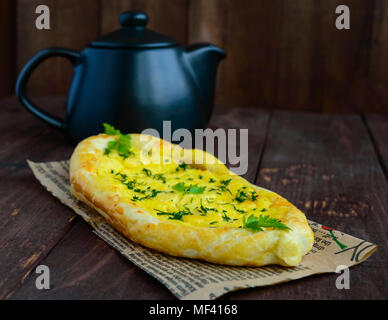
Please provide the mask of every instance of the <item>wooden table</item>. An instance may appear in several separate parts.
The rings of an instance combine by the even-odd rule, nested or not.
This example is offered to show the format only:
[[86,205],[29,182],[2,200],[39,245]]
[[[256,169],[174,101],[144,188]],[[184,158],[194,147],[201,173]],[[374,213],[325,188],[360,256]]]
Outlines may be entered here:
[[[317,275],[295,281],[274,286],[242,290],[225,295],[220,299],[388,299],[388,117],[373,115],[334,115],[277,111],[258,108],[237,107],[233,108],[216,108],[211,124],[211,128],[249,128],[249,170],[245,176],[248,180],[283,195],[305,212],[308,218],[379,245],[377,252],[365,262],[350,269],[350,290],[337,290],[335,284],[336,274]],[[36,181],[26,163],[26,159],[37,161],[50,161],[68,159],[73,148],[57,133],[25,111],[14,97],[0,101],[0,183],[0,297],[4,299],[176,299],[173,295],[160,283],[128,261],[96,236],[85,222],[51,195]],[[51,290],[37,290],[35,286],[36,277],[35,268],[39,264],[49,265],[51,272]],[[63,103],[63,99],[49,98],[43,100],[50,109]]]

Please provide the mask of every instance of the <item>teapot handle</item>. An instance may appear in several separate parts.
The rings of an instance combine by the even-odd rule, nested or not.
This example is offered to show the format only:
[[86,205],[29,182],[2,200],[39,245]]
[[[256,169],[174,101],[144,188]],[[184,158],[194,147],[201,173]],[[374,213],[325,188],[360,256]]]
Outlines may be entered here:
[[63,48],[49,48],[41,51],[28,61],[21,71],[17,79],[15,91],[16,91],[16,95],[24,107],[37,117],[54,127],[54,128],[63,130],[64,124],[64,120],[58,118],[47,113],[32,103],[30,99],[26,95],[26,85],[32,73],[36,67],[46,59],[50,57],[59,56],[66,58],[72,63],[73,67],[75,66],[80,56],[79,52]]

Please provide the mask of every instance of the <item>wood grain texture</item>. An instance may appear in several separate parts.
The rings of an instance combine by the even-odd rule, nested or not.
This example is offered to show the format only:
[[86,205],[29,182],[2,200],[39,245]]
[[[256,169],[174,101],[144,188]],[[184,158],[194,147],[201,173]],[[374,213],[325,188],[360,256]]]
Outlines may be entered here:
[[[214,111],[211,128],[249,128],[249,170],[246,176],[250,181],[254,181],[258,164],[261,168],[256,183],[278,192],[306,212],[308,218],[378,244],[379,248],[375,254],[365,262],[350,269],[350,279],[351,290],[337,290],[335,286],[336,275],[318,275],[270,287],[243,290],[227,294],[223,299],[387,299],[388,236],[386,232],[388,225],[388,184],[374,149],[379,149],[380,159],[386,159],[386,117],[367,115],[365,124],[359,116],[340,116],[305,113],[278,112],[270,113],[260,108],[258,112],[250,108],[219,108]],[[159,283],[126,260],[91,232],[91,228],[79,218],[72,219],[74,213],[55,199],[37,183],[25,163],[26,158],[38,161],[58,160],[68,158],[73,150],[61,138],[25,111],[14,98],[0,102],[0,139],[5,142],[0,157],[0,203],[1,208],[0,249],[0,298],[16,299],[172,299],[171,293]],[[37,264],[47,264],[52,272],[52,289],[47,291],[36,290],[34,269]],[[60,101],[49,98],[45,101],[48,105],[60,105]]]
[[378,252],[365,262],[350,269],[351,290],[338,290],[335,285],[336,275],[315,276],[297,281],[264,288],[249,289],[231,294],[231,298],[238,299],[386,299],[388,282],[385,276],[388,271],[388,235],[386,231],[388,224],[388,186],[367,131],[360,117],[351,115],[346,116],[322,115],[307,113],[274,112],[259,174],[257,184],[274,191],[285,197],[307,214],[307,218],[379,245]]
[[[17,0],[17,36],[12,38],[17,43],[15,50],[5,45],[0,51],[0,68],[5,69],[7,76],[0,81],[0,92],[13,92],[15,75],[28,60],[41,49],[52,46],[62,46],[79,50],[96,37],[119,28],[119,16],[122,11],[137,9],[146,11],[149,16],[149,28],[173,37],[181,44],[207,41],[216,44],[227,52],[228,56],[220,65],[217,77],[216,104],[226,106],[248,106],[257,105],[274,108],[336,113],[367,112],[388,113],[388,77],[385,71],[388,67],[388,46],[385,40],[388,35],[388,4],[383,0],[277,0],[273,1],[259,0],[246,0],[242,3],[236,0],[171,0],[167,1],[155,0],[86,0],[81,2],[74,0],[49,0],[45,2],[51,9],[52,30],[37,31],[35,27],[35,7],[41,3],[37,0]],[[68,62],[60,58],[53,58],[43,64],[32,77],[29,86],[33,94],[63,94],[67,93],[72,74],[72,68]],[[349,5],[351,25],[350,30],[337,30],[335,26],[335,8],[341,4]],[[0,32],[2,39],[8,40],[11,34],[7,28],[12,22],[12,15],[0,21],[4,26]],[[6,0],[2,4],[5,13],[14,2]]]
[[51,290],[37,290],[35,286],[36,275],[31,274],[20,289],[10,299],[65,299],[106,299],[124,300],[157,299],[173,299],[174,297],[163,285],[127,260],[105,242],[92,233],[92,228],[84,222],[79,221],[74,227],[42,263],[51,269]]
[[13,94],[13,89],[15,78],[15,60],[14,56],[15,50],[15,31],[16,27],[15,18],[15,2],[12,0],[4,0],[0,2],[0,73],[1,74],[0,81],[0,98]]
[[[241,158],[239,163],[247,163],[247,172],[241,176],[243,177],[252,183],[254,183],[261,158],[263,151],[267,131],[271,115],[269,111],[264,109],[260,109],[253,107],[237,108],[216,107],[213,113],[209,128],[216,130],[219,128],[228,130],[229,129],[248,129],[248,149],[246,154],[242,153],[240,135],[238,135],[236,141],[233,139],[227,139],[227,152],[229,152],[229,147],[236,151],[237,155]],[[226,165],[230,168],[234,166],[227,157]],[[215,156],[219,156],[216,152]]]
[[279,0],[269,1],[246,0],[243,5],[237,1],[206,0],[190,2],[189,29],[189,42],[206,41],[213,43],[225,50],[228,56],[220,65],[217,81],[216,98],[216,105],[250,105],[273,106],[276,93],[276,78],[281,22],[282,2]]
[[157,0],[101,0],[101,33],[103,34],[111,32],[120,28],[119,17],[122,12],[133,10],[141,10],[146,12],[148,16],[148,21],[147,28],[167,35],[175,39],[182,44],[186,44],[187,30],[187,13],[189,0],[169,0],[169,2]]
[[27,166],[26,159],[41,161],[58,160],[68,156],[72,148],[64,143],[53,131],[23,110],[15,98],[5,100],[0,103],[0,124],[1,122],[0,137],[2,144],[0,155],[0,254],[0,299],[8,298],[17,289],[38,263],[66,233],[75,221],[68,220],[75,215],[70,209],[64,208],[62,204],[51,196],[34,178],[31,171]]
[[354,110],[361,110],[365,112],[375,112],[388,114],[388,93],[387,89],[388,81],[388,75],[386,71],[388,68],[388,48],[386,40],[388,36],[388,3],[383,0],[369,1],[368,17],[365,17],[363,24],[364,41],[359,41],[359,55],[362,60],[357,68],[357,72],[352,83],[349,94]]
[[[18,73],[28,60],[39,51],[48,47],[64,47],[76,50],[80,50],[98,36],[99,28],[99,1],[91,0],[85,0],[81,1],[73,0],[48,0],[43,3],[50,8],[50,30],[37,30],[35,26],[35,19],[39,16],[35,12],[35,8],[43,1],[35,0],[17,0],[17,71]],[[49,95],[60,95],[67,94],[73,72],[71,64],[63,58],[51,58],[41,64],[31,76],[28,87],[32,94]]]
[[388,134],[388,116],[382,115],[372,114],[368,114],[365,116],[365,120],[369,130],[370,130],[371,137],[374,143],[379,159],[388,180],[388,138],[387,140]]
[[[92,233],[91,229],[84,221],[78,221],[76,225],[58,246],[41,263],[49,266],[53,273],[53,290],[35,290],[35,278],[32,274],[11,298],[16,299],[66,299],[70,298],[75,299],[171,299],[175,297],[163,285],[132,264]],[[246,176],[250,181],[254,181],[262,149],[269,117],[269,113],[264,110],[248,109],[232,109],[218,108],[214,113],[211,128],[249,128],[251,135],[249,136],[250,142],[249,170]]]
[[[6,166],[26,166],[26,159],[35,160],[42,158],[45,154],[48,157],[52,155],[57,157],[52,160],[61,160],[68,157],[72,147],[67,144],[62,134],[54,130],[25,110],[23,106],[14,98],[11,98],[1,101],[0,125],[0,133],[2,144],[0,151],[0,171],[2,170],[1,165]],[[64,105],[65,99],[62,97],[47,97],[36,100],[38,105],[41,105],[57,114],[64,114]]]

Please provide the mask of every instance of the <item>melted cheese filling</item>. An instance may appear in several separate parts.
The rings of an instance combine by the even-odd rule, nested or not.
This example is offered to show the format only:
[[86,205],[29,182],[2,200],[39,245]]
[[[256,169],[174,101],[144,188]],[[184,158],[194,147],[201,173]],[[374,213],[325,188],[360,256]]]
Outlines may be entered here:
[[145,210],[161,220],[167,220],[171,222],[189,224],[193,226],[214,228],[221,227],[229,227],[238,228],[243,226],[243,217],[247,218],[251,215],[268,215],[272,218],[282,219],[284,212],[281,208],[272,208],[272,204],[277,197],[273,192],[255,189],[245,180],[238,176],[231,173],[217,174],[186,164],[179,164],[166,157],[161,163],[152,163],[144,164],[140,159],[140,150],[132,148],[132,155],[125,159],[116,152],[112,152],[100,158],[97,168],[97,182],[105,189],[114,189],[119,192],[122,198]]

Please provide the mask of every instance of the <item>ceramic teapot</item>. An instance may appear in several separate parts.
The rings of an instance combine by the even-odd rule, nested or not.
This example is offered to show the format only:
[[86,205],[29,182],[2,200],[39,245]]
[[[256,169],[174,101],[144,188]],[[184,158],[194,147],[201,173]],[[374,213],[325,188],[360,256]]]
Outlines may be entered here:
[[[142,11],[130,11],[120,14],[121,29],[96,39],[80,52],[62,48],[51,48],[40,51],[23,68],[16,82],[16,95],[24,106],[36,116],[56,128],[64,132],[71,141],[77,142],[88,136],[102,132],[102,122],[110,123],[124,132],[140,132],[145,129],[152,128],[162,133],[164,120],[171,120],[171,130],[182,128],[190,130],[206,127],[212,113],[217,65],[226,56],[224,51],[210,44],[201,43],[183,47],[171,38],[145,28],[149,17]],[[73,65],[74,73],[67,99],[67,113],[65,119],[60,119],[47,113],[32,103],[26,94],[26,84],[33,70],[44,60],[56,56],[60,56],[68,59]]]

